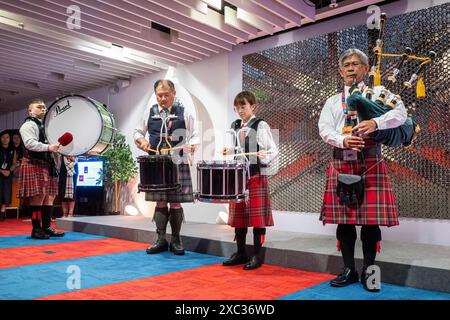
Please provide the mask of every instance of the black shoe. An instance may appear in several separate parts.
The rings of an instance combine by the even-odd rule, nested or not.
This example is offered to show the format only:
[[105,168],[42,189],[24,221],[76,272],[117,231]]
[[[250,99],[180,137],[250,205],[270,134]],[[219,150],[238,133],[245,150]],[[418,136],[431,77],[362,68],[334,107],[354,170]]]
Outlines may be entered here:
[[249,258],[245,255],[235,252],[237,253],[233,253],[231,257],[223,262],[223,266],[232,266],[236,265],[243,264],[247,263],[248,259]]
[[66,234],[63,232],[59,232],[54,229],[51,227],[47,228],[42,230],[50,237],[62,237]]
[[262,264],[261,260],[257,256],[253,256],[250,261],[245,264],[243,268],[245,270],[251,270],[259,268]]
[[181,243],[182,242],[174,241],[172,240],[170,243],[169,250],[175,254],[176,255],[184,255],[185,253],[185,251]]
[[51,238],[41,228],[33,228],[31,235],[31,238],[36,239],[43,240]]
[[330,285],[334,287],[344,287],[351,284],[355,283],[359,281],[358,274],[357,272],[347,267],[345,267],[342,272],[342,273],[338,275],[339,276],[335,278],[330,281]]
[[0,212],[0,221],[5,221],[6,219],[6,212]]
[[381,290],[378,288],[369,288],[367,285],[367,281],[370,275],[366,273],[366,267],[363,267],[361,275],[361,280],[360,278],[361,283],[366,290],[370,292],[378,292]]
[[154,254],[163,252],[168,250],[168,243],[166,239],[159,239],[154,245],[147,248],[146,251],[147,254]]

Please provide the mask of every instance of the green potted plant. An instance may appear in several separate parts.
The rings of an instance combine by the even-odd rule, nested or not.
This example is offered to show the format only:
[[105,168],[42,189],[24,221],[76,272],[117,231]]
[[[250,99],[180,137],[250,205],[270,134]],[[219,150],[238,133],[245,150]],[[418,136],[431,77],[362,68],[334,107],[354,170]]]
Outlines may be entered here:
[[[112,188],[111,212],[113,214],[120,214],[122,201],[121,197],[123,186],[127,184],[129,180],[135,178],[138,171],[135,159],[134,159],[129,145],[125,141],[125,136],[118,132],[117,132],[112,146],[102,155],[104,160],[104,170],[102,173],[102,178],[104,179],[106,192]],[[107,201],[105,202],[108,204],[108,198],[111,198],[111,197],[106,196]]]

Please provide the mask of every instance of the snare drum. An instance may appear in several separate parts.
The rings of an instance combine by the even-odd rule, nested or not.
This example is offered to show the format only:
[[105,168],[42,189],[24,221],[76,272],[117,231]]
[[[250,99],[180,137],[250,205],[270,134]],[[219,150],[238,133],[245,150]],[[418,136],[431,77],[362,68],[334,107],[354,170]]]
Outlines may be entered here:
[[138,186],[138,191],[151,192],[156,192],[176,190],[180,188],[179,177],[179,165],[173,162],[171,155],[149,155],[147,156],[139,156],[137,159],[140,169],[140,183]]
[[242,161],[232,160],[226,160],[222,161],[201,161],[197,163],[197,181],[198,191],[196,195],[198,200],[204,202],[224,203],[244,201],[246,196],[246,163]]
[[72,133],[73,141],[69,144],[65,146],[60,146],[58,152],[67,156],[78,156],[88,153],[101,155],[113,144],[116,130],[114,120],[112,115],[103,104],[92,99],[79,95],[74,94],[59,98],[51,104],[44,119],[44,128],[46,136],[50,144],[58,144],[58,139],[66,132]]

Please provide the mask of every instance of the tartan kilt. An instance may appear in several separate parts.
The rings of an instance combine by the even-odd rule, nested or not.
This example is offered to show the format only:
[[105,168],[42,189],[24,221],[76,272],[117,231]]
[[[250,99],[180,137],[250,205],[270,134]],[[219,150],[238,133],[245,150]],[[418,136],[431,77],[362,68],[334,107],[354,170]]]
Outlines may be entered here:
[[254,227],[261,228],[274,225],[268,186],[268,180],[266,175],[256,174],[258,175],[251,176],[247,181],[247,186],[249,193],[248,201],[238,202],[240,203],[231,202],[229,206],[229,210],[228,225],[237,228]]
[[363,178],[364,182],[364,199],[360,206],[349,206],[339,203],[339,198],[336,191],[337,187],[337,177],[338,173],[353,174],[359,175],[363,173],[361,161],[346,161],[333,159],[332,163],[327,172],[327,176],[326,189],[324,194],[320,218],[324,225],[327,223],[336,224],[371,225],[394,226],[399,224],[398,218],[398,214],[391,182],[384,159],[377,164],[382,157],[371,157],[365,156],[366,167],[368,170]]
[[181,187],[181,189],[177,191],[145,192],[145,200],[155,202],[167,202],[174,203],[193,202],[193,189],[192,182],[189,165],[185,163],[181,163],[179,166],[179,180]]
[[62,164],[59,172],[58,179],[58,194],[60,198],[60,201],[74,201],[76,198],[76,187],[77,176],[78,176],[76,172],[72,172],[72,175],[69,175],[65,164],[64,163],[64,159],[62,159]]
[[75,182],[76,176],[66,176],[68,175],[61,172],[60,172],[58,184],[58,193],[60,197],[61,201],[66,200],[71,200],[75,199]]
[[64,196],[63,199],[74,199],[74,189],[73,176],[68,176],[66,179],[66,183]]
[[50,165],[46,162],[41,160],[31,159],[24,157],[21,163],[18,180],[18,197],[21,198],[31,197],[40,195],[51,196],[56,196],[58,193],[58,177],[52,177],[49,173]]

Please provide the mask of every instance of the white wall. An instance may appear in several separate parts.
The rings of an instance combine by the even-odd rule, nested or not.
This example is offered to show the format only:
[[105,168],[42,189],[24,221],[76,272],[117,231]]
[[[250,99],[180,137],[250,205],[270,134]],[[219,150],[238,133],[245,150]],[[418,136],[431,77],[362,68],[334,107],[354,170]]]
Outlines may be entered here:
[[[162,72],[137,79],[132,79],[131,86],[114,95],[109,95],[107,87],[87,92],[82,94],[107,104],[115,116],[117,128],[122,131],[136,156],[142,154],[134,145],[132,138],[132,131],[148,104],[153,91],[154,80],[168,76],[174,79],[192,95],[197,111],[198,118],[202,121],[204,132],[213,126],[215,133],[212,149],[205,146],[211,140],[205,140],[202,147],[204,152],[197,153],[197,159],[210,159],[218,156],[214,152],[223,145],[223,133],[236,117],[232,108],[234,96],[242,89],[242,59],[244,55],[306,39],[353,26],[364,24],[368,16],[365,11],[300,28],[296,30],[236,47],[231,53],[218,55],[194,64],[178,67],[167,74]],[[382,229],[384,239],[433,244],[450,245],[450,220],[420,219],[400,218],[400,226]],[[275,229],[281,230],[334,235],[335,225],[322,226],[317,213],[282,212],[274,211]],[[219,212],[228,210],[226,205],[215,205],[197,202],[198,203],[185,205],[186,220],[210,223],[214,223]],[[443,3],[449,1],[414,1],[399,1],[382,7],[389,17]],[[20,126],[24,118],[23,111],[12,114],[0,116],[0,124]],[[148,216],[152,215],[152,204],[146,203],[140,194],[137,200],[139,208],[144,215]]]
[[[157,79],[168,78],[175,82],[178,97],[182,97],[186,92],[190,94],[195,106],[201,132],[210,134],[202,135],[203,140],[195,156],[194,163],[202,159],[211,159],[218,155],[214,151],[220,149],[223,144],[223,133],[232,121],[228,119],[227,109],[233,109],[227,105],[228,59],[227,54],[221,54],[204,60],[200,63],[183,66],[136,79],[132,79],[131,84],[128,88],[123,89],[116,94],[109,94],[108,88],[101,88],[83,93],[83,95],[107,104],[114,115],[116,126],[126,138],[131,147],[134,157],[145,154],[135,146],[132,138],[134,129],[149,104],[150,100],[154,101],[153,84]],[[227,205],[214,205],[203,203],[185,204],[185,213],[187,220],[196,221],[214,222],[218,213],[222,211],[227,211]],[[135,203],[143,215],[152,217],[154,205],[144,201],[144,193],[136,195]],[[196,186],[196,174],[195,165],[191,169],[194,186]]]

